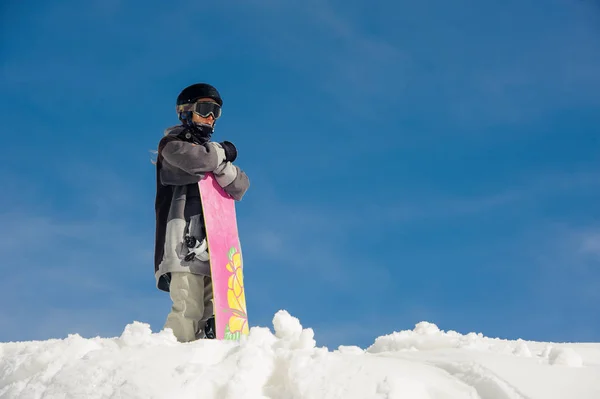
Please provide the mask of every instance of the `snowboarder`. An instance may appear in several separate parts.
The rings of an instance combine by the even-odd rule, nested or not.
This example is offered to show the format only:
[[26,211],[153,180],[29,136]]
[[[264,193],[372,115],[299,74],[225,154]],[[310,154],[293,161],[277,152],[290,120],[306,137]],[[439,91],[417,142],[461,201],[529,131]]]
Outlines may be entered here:
[[176,109],[181,124],[168,128],[159,143],[156,165],[156,194],[155,275],[158,289],[170,292],[172,307],[163,327],[171,328],[178,341],[187,342],[203,338],[214,338],[210,327],[213,320],[212,289],[209,260],[198,183],[206,172],[212,172],[220,186],[237,201],[241,200],[249,186],[249,178],[239,167],[233,164],[237,156],[237,149],[230,141],[217,142],[211,141],[216,121],[221,115],[222,99],[216,88],[206,83],[197,83],[183,89],[177,98]]

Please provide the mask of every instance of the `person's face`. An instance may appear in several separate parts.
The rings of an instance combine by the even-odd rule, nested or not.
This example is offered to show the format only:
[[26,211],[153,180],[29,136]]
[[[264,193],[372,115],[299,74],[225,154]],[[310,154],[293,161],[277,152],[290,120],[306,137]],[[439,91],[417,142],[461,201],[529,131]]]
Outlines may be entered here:
[[[198,123],[206,124],[212,126],[214,125],[215,121],[215,119],[212,114],[209,114],[208,117],[204,117],[194,112],[192,114],[192,121]],[[216,103],[213,99],[209,98],[202,98],[197,100],[197,102],[211,102],[216,104]]]

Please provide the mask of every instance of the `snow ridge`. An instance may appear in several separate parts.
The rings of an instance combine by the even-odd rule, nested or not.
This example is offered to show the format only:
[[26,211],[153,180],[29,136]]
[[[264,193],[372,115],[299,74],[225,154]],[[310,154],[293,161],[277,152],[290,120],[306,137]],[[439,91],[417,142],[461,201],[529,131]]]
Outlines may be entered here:
[[413,330],[400,331],[379,338],[366,350],[353,346],[342,346],[335,350],[317,347],[313,330],[302,326],[299,320],[282,309],[273,318],[274,331],[264,327],[252,327],[250,335],[239,342],[205,340],[184,344],[178,343],[170,330],[153,333],[147,324],[135,322],[126,326],[120,337],[85,339],[75,334],[64,339],[0,344],[0,399],[150,398],[287,399],[401,399],[563,399],[569,397],[597,399],[600,395],[600,344],[589,344],[585,346],[491,339],[475,333],[463,335],[453,331],[443,332],[435,324],[424,322],[417,324]]

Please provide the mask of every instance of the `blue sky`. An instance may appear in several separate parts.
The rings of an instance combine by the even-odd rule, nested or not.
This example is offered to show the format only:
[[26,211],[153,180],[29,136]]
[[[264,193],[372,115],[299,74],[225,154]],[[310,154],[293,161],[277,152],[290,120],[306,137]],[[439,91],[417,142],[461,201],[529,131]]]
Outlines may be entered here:
[[600,342],[600,6],[591,0],[503,1],[302,1],[250,0],[221,2],[99,1],[5,2],[0,13],[1,69],[0,123],[3,139],[0,206],[0,341],[46,339],[77,332],[84,336],[116,336],[133,320],[148,322],[156,332],[161,329],[170,306],[168,295],[155,289],[152,262],[154,225],[154,171],[150,157],[165,128],[177,123],[173,102],[181,89],[191,83],[208,82],[218,87],[224,99],[223,117],[218,123],[214,139],[234,141],[239,151],[238,165],[248,173],[252,187],[237,208],[244,255],[248,309],[251,325],[270,326],[275,311],[285,309],[315,330],[318,345],[369,345],[377,336],[408,328],[425,319],[444,329],[515,339]]

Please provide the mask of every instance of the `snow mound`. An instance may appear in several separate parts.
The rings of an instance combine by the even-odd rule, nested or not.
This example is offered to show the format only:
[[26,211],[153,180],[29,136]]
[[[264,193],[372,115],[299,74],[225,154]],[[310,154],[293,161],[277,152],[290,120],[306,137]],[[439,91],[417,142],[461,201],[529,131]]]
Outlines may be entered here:
[[465,336],[454,331],[443,332],[436,325],[428,322],[420,322],[411,330],[396,332],[386,336],[379,337],[372,346],[368,348],[368,353],[377,353],[393,351],[433,350],[445,348],[471,348],[488,349],[495,341],[485,338],[480,334],[470,333]]
[[255,327],[239,342],[204,340],[184,344],[178,343],[170,330],[153,333],[147,324],[137,322],[127,325],[120,337],[84,339],[76,333],[60,340],[0,343],[0,399],[150,398],[286,399],[342,399],[563,399],[569,397],[596,399],[600,396],[600,345],[593,344],[575,349],[564,345],[490,339],[474,333],[464,335],[454,332],[443,332],[433,323],[421,322],[412,330],[398,332],[379,338],[366,350],[353,346],[341,346],[333,351],[317,346],[313,330],[302,326],[298,319],[282,309],[273,316],[273,328]]
[[526,342],[521,339],[518,339],[515,345],[513,352],[514,355],[524,357],[532,357],[532,354]]
[[551,365],[559,365],[571,367],[583,367],[583,361],[581,357],[574,349],[570,348],[552,348],[549,354],[548,358]]

